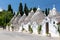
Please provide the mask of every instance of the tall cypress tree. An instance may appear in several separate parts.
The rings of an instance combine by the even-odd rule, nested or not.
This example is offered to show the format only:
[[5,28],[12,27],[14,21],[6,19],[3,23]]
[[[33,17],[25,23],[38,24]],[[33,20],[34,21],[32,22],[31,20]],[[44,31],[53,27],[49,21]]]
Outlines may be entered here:
[[46,8],[45,11],[46,16],[48,16],[50,9],[51,8]]
[[49,16],[49,14],[50,8],[46,9],[49,11],[47,12]]
[[23,15],[23,7],[22,3],[20,3],[19,8],[19,12],[21,15],[22,17]]
[[45,11],[45,15],[48,16],[47,9],[46,7]]
[[13,10],[10,3],[8,6],[8,11],[12,11],[10,12],[13,13]]
[[28,16],[29,10],[25,2],[24,9],[24,13],[25,11],[26,16]]
[[33,11],[36,12],[37,8],[35,7],[34,6]]

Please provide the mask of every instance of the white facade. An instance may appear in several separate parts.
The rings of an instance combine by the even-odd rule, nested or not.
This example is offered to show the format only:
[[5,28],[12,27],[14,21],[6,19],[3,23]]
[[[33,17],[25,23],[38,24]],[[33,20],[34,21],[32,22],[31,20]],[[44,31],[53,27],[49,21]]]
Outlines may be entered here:
[[42,29],[41,34],[46,36],[46,23],[48,23],[49,34],[53,37],[59,37],[59,34],[57,30],[58,30],[58,27],[56,23],[58,22],[54,19],[49,19],[47,16],[46,18],[43,22],[42,25]]
[[[48,23],[49,34],[53,37],[59,37],[59,32],[57,31],[58,29],[58,24],[57,26],[58,21],[57,20],[59,20],[59,16],[60,16],[56,10],[56,8],[54,6],[52,10],[51,9],[48,16],[46,17],[45,18],[43,22],[42,23],[42,29],[41,33],[42,35],[46,35],[46,23]],[[56,19],[56,18],[57,18],[58,19]]]
[[[19,21],[18,22],[17,24],[21,24],[17,27],[19,27],[18,32],[22,32],[22,28],[23,28],[28,32],[29,32],[29,28],[28,30],[30,24],[33,31],[33,34],[38,34],[38,33],[37,29],[39,25],[42,25],[41,32],[40,34],[43,36],[51,35],[49,36],[54,37],[59,37],[59,32],[57,31],[58,29],[57,23],[58,23],[60,19],[59,20],[60,16],[60,15],[56,10],[55,5],[52,10],[51,9],[48,16],[45,16],[39,7],[38,9],[37,7],[37,10],[34,14],[33,10],[31,11],[27,17],[25,16],[27,15],[23,15],[19,20],[17,18],[15,19]],[[47,31],[48,29],[48,34],[46,33]],[[48,27],[47,29],[45,28]]]

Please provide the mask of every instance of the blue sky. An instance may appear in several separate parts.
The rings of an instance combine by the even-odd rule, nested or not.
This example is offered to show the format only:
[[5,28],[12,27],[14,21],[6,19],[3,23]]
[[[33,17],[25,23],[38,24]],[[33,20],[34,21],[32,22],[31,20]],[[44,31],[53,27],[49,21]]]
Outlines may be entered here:
[[[59,10],[60,12],[60,0],[21,0],[24,6],[24,3],[27,3],[28,8],[34,7],[38,7],[38,6],[43,10],[46,8],[51,8],[52,9],[54,3],[58,12]],[[11,5],[14,11],[18,11],[18,7],[19,7],[20,0],[0,0],[0,8],[6,9],[7,11],[8,5],[8,4],[12,4]]]

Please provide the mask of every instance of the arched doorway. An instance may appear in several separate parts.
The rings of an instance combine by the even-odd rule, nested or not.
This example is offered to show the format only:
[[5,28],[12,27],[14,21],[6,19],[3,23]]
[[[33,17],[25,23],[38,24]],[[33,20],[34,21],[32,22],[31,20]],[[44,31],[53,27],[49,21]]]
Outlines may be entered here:
[[46,34],[49,34],[49,24],[50,23],[46,22]]

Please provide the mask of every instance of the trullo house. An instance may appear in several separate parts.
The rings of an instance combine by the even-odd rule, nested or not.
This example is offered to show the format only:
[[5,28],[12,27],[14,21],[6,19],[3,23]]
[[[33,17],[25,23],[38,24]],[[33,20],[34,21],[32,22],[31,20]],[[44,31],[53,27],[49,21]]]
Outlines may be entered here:
[[25,14],[21,17],[20,15],[16,16],[16,15],[12,18],[10,22],[10,26],[8,27],[7,25],[7,30],[8,28],[11,32],[11,30],[19,32],[22,32],[24,30],[27,32],[31,32],[33,34],[41,34],[43,36],[48,36],[55,37],[59,37],[59,33],[58,28],[60,31],[60,29],[57,24],[60,23],[60,15],[58,11],[56,9],[54,5],[53,8],[49,11],[49,15],[47,16],[45,16],[41,9],[38,7],[35,13],[34,13],[32,9],[30,13],[29,11],[29,15],[27,17]]

